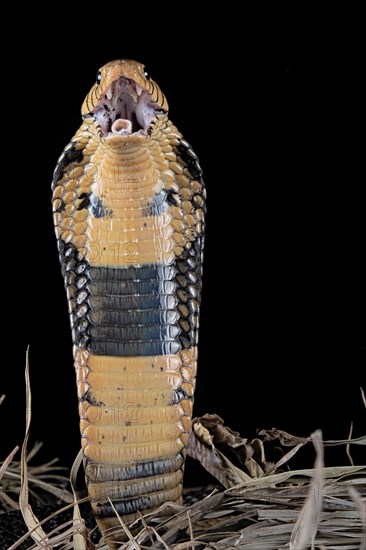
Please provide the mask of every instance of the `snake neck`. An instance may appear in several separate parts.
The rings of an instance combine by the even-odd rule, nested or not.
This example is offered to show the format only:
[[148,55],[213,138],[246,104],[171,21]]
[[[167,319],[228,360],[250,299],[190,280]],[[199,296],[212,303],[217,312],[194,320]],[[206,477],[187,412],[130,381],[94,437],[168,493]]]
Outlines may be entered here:
[[148,144],[131,144],[125,145],[116,143],[108,144],[102,141],[91,159],[91,171],[95,166],[95,171],[90,191],[103,202],[110,215],[114,209],[118,200],[126,201],[126,207],[128,211],[128,198],[133,199],[134,193],[139,192],[141,199],[147,200],[154,192],[162,184],[155,166],[154,157]]
[[172,228],[171,224],[173,212],[169,206],[169,195],[179,190],[172,163],[176,157],[174,147],[181,137],[176,128],[166,119],[153,127],[151,135],[143,139],[126,139],[122,137],[103,139],[95,125],[86,123],[81,127],[76,137],[78,142],[84,142],[83,155],[85,162],[79,184],[79,196],[82,201],[78,208],[87,207],[91,214],[86,220],[86,227],[80,237],[81,245],[78,250],[88,261],[91,266],[125,266],[158,263],[169,265],[174,261],[176,244],[171,238]]

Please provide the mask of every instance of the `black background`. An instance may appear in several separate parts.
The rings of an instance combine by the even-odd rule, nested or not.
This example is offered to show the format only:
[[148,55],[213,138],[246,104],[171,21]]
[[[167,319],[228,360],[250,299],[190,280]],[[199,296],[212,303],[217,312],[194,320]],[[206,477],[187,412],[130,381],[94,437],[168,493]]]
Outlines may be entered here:
[[[190,7],[180,17],[165,11],[125,10],[123,5],[113,15],[86,13],[82,20],[64,10],[63,17],[47,14],[48,24],[30,28],[22,37],[25,52],[19,56],[10,49],[5,62],[4,151],[2,251],[3,293],[2,358],[0,392],[7,395],[1,410],[1,459],[24,439],[24,368],[26,347],[30,344],[30,367],[33,401],[32,440],[45,441],[40,459],[57,456],[68,466],[79,449],[78,415],[68,315],[52,225],[50,182],[56,160],[80,124],[80,107],[100,65],[119,57],[141,60],[167,96],[170,106],[170,116],[200,157],[208,193],[208,205],[199,367],[194,414],[218,413],[228,425],[250,439],[258,429],[276,427],[305,436],[320,427],[326,439],[346,437],[353,420],[355,437],[364,433],[365,415],[359,388],[365,384],[365,289],[364,170],[360,171],[362,133],[360,84],[362,72],[358,32],[340,13],[336,20],[310,13],[308,19],[289,13],[240,14],[234,11],[216,12],[213,8],[201,21]],[[326,463],[345,464],[344,449],[326,451]],[[199,467],[188,464],[187,483],[198,483],[205,479]],[[313,455],[310,450],[297,456],[294,465],[311,467]],[[356,462],[366,461],[359,448],[352,449]]]

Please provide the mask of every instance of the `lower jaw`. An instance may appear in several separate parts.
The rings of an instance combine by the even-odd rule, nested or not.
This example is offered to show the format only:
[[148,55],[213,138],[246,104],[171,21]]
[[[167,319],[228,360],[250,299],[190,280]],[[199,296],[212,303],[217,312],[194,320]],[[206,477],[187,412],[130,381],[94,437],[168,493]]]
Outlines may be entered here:
[[146,142],[148,138],[148,134],[143,134],[139,132],[136,132],[131,134],[117,134],[109,133],[101,138],[108,144],[117,144],[126,143],[124,144],[131,143],[141,143]]

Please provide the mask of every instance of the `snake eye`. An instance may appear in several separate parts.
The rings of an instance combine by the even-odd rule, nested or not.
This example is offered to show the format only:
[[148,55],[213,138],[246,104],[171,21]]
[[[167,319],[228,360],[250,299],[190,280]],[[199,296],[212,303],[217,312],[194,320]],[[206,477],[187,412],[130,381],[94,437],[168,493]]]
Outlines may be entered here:
[[101,71],[99,70],[96,77],[96,84],[99,85],[101,81],[102,75],[101,76]]
[[148,80],[152,79],[151,78],[149,73],[147,73],[149,72],[145,70],[144,73],[144,77]]

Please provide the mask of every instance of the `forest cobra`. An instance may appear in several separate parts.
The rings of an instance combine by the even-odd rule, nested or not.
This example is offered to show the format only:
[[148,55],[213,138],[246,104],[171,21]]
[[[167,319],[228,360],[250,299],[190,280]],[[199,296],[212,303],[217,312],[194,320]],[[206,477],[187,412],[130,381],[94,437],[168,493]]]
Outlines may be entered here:
[[160,88],[146,73],[142,64],[129,60],[116,60],[102,67],[82,107],[82,124],[59,158],[53,177],[53,213],[61,265],[67,293],[71,324],[79,406],[81,439],[87,487],[97,524],[110,547],[114,549],[121,539],[121,526],[110,502],[124,521],[131,521],[169,501],[180,503],[182,496],[182,479],[191,421],[196,372],[205,206],[205,191],[200,164],[190,145],[168,118],[168,103]]

